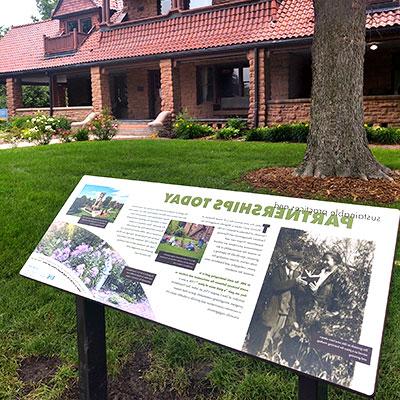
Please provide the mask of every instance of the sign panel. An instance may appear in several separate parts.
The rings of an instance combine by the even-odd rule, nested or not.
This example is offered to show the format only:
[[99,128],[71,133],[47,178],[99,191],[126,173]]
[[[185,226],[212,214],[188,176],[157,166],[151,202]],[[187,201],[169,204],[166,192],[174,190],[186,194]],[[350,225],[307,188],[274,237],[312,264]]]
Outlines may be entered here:
[[84,176],[20,272],[24,276],[235,349],[367,395],[374,392],[400,214],[398,210],[201,188]]

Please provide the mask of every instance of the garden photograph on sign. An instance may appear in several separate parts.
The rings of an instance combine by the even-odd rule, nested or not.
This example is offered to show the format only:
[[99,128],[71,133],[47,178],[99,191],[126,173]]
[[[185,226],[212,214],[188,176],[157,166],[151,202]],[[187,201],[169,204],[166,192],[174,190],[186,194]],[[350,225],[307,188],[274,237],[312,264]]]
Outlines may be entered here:
[[16,0],[2,4],[0,15],[0,343],[0,400],[126,400],[342,400],[353,399],[400,400],[400,307],[400,235],[400,0],[147,0]]

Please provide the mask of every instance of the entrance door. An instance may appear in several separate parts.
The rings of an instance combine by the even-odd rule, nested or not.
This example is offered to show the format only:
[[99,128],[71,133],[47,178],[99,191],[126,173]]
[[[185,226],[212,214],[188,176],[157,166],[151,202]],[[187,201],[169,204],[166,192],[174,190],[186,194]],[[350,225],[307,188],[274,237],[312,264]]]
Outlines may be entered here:
[[127,82],[127,78],[125,74],[121,75],[117,75],[113,77],[113,85],[112,108],[112,112],[114,116],[118,119],[126,119],[128,116],[128,103]]
[[149,118],[154,120],[161,111],[161,96],[160,98],[161,81],[160,70],[148,70],[149,93]]

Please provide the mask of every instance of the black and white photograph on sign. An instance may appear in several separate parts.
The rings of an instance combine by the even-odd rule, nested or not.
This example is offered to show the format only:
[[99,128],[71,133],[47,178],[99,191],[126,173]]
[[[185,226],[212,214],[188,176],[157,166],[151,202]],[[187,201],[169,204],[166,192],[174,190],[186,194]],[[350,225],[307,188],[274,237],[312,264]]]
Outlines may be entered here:
[[214,229],[214,227],[182,221],[172,220],[169,223],[167,228],[155,253],[159,253],[161,252],[190,258],[200,262],[209,242]]
[[375,247],[374,242],[347,238],[323,237],[319,234],[295,229],[281,228],[280,232],[246,337],[243,350],[257,356],[343,386],[349,386],[353,377],[355,361],[369,363],[372,350],[359,344],[369,286]]
[[105,302],[129,312],[149,317],[153,315],[150,305],[140,282],[126,278],[122,272],[127,266],[125,260],[106,242],[98,236],[79,226],[61,222],[54,223],[36,248],[35,252],[47,256],[60,263],[75,277],[81,280],[98,300]]
[[117,189],[111,187],[94,185],[85,185],[78,197],[74,201],[67,213],[69,215],[81,217],[101,219],[111,223],[114,222],[126,201],[128,196]]

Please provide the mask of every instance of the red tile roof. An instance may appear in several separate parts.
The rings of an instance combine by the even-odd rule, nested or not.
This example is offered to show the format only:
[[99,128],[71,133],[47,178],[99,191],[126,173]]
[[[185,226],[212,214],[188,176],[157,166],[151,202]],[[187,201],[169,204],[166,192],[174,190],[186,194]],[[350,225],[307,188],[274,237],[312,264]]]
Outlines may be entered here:
[[[313,13],[312,0],[284,0],[280,8],[275,22],[269,22],[267,2],[249,3],[237,3],[230,6],[216,7],[185,11],[172,17],[161,16],[135,23],[123,23],[107,31],[94,31],[74,55],[45,59],[43,45],[43,35],[53,36],[57,33],[58,25],[56,21],[49,21],[12,28],[0,42],[0,73],[52,68],[71,65],[156,55],[226,46],[295,38],[311,37],[313,33]],[[369,15],[367,19],[367,28],[377,28],[396,25],[400,27],[400,10],[380,11]]]

